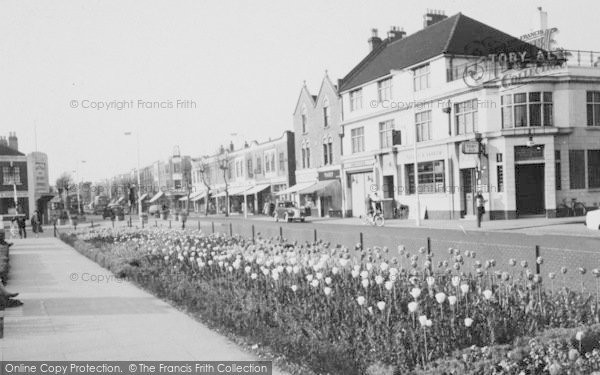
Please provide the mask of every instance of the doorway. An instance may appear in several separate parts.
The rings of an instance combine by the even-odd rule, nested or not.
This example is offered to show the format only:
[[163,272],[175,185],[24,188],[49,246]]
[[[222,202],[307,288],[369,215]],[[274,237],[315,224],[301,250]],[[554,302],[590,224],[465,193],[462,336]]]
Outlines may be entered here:
[[515,167],[516,206],[517,216],[530,215],[539,215],[545,213],[545,208],[544,163],[540,164],[517,164]]
[[476,168],[468,168],[466,169],[461,169],[461,184],[462,190],[461,198],[462,216],[470,216],[475,215],[475,210],[474,187],[476,180]]

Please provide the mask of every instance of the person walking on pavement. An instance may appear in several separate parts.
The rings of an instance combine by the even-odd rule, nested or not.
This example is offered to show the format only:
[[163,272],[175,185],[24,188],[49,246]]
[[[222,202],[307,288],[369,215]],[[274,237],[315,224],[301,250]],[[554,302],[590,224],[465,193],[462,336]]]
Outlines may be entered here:
[[477,225],[479,229],[481,227],[481,223],[483,216],[485,213],[485,202],[486,202],[481,192],[482,191],[478,191],[476,196],[477,214]]
[[25,217],[24,213],[13,218],[13,221],[16,222],[17,228],[18,226],[19,234],[20,238],[27,238],[26,227],[26,215]]
[[36,238],[38,238],[40,232],[41,233],[42,232],[41,225],[41,221],[40,216],[38,211],[36,209],[33,214],[31,218],[31,222],[32,230],[35,235]]

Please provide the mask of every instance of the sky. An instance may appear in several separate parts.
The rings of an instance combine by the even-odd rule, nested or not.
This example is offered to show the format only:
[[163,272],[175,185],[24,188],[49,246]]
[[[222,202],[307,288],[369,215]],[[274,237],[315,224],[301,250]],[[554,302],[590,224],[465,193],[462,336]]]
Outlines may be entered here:
[[17,131],[20,151],[27,153],[37,150],[47,153],[51,185],[61,173],[77,171],[75,178],[94,181],[129,171],[137,165],[136,134],[139,138],[141,166],[169,157],[176,144],[183,154],[194,157],[215,152],[221,144],[233,142],[239,146],[245,140],[263,141],[280,136],[284,130],[292,129],[292,115],[303,81],[315,96],[326,71],[333,82],[347,74],[369,51],[367,40],[373,27],[384,37],[391,26],[400,26],[410,35],[422,28],[423,14],[429,9],[444,10],[448,16],[460,12],[515,36],[531,31],[536,8],[541,5],[548,13],[549,26],[558,28],[557,43],[564,48],[600,51],[600,25],[597,21],[598,5],[596,1],[521,1],[423,0],[419,1],[299,0],[243,0],[130,0],[110,1],[88,0],[0,0],[0,136]]

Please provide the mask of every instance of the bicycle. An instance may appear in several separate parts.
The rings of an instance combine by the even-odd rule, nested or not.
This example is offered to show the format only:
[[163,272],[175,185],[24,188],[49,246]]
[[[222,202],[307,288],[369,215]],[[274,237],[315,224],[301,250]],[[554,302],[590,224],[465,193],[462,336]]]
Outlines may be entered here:
[[378,211],[374,213],[370,212],[365,215],[363,219],[364,224],[367,225],[377,226],[380,227],[384,225],[385,221],[380,210],[378,210]]

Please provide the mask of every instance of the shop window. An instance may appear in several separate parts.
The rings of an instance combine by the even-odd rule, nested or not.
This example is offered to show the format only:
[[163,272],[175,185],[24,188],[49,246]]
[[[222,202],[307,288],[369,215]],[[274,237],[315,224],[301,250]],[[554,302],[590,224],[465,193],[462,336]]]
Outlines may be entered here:
[[588,156],[587,160],[588,166],[588,188],[600,188],[600,150],[588,150]]
[[502,95],[501,100],[502,129],[517,127],[524,127],[533,126],[537,127],[544,126],[553,126],[553,96],[552,92],[531,92],[529,93],[517,93],[513,95]]
[[585,156],[583,150],[569,150],[569,167],[570,189],[585,189]]
[[457,134],[467,134],[476,132],[478,128],[478,103],[477,99],[473,99],[465,102],[455,104],[455,116],[456,130]]
[[394,198],[394,185],[393,176],[383,176],[383,198]]
[[[443,159],[438,161],[424,162],[418,163],[418,173],[419,193],[437,193],[445,191],[445,176],[444,163]],[[414,173],[414,165],[409,163],[406,167],[406,173],[408,177],[409,194],[413,194],[415,192]]]
[[502,165],[498,165],[496,169],[497,175],[497,191],[499,192],[503,192],[504,190],[504,184],[503,167]]

